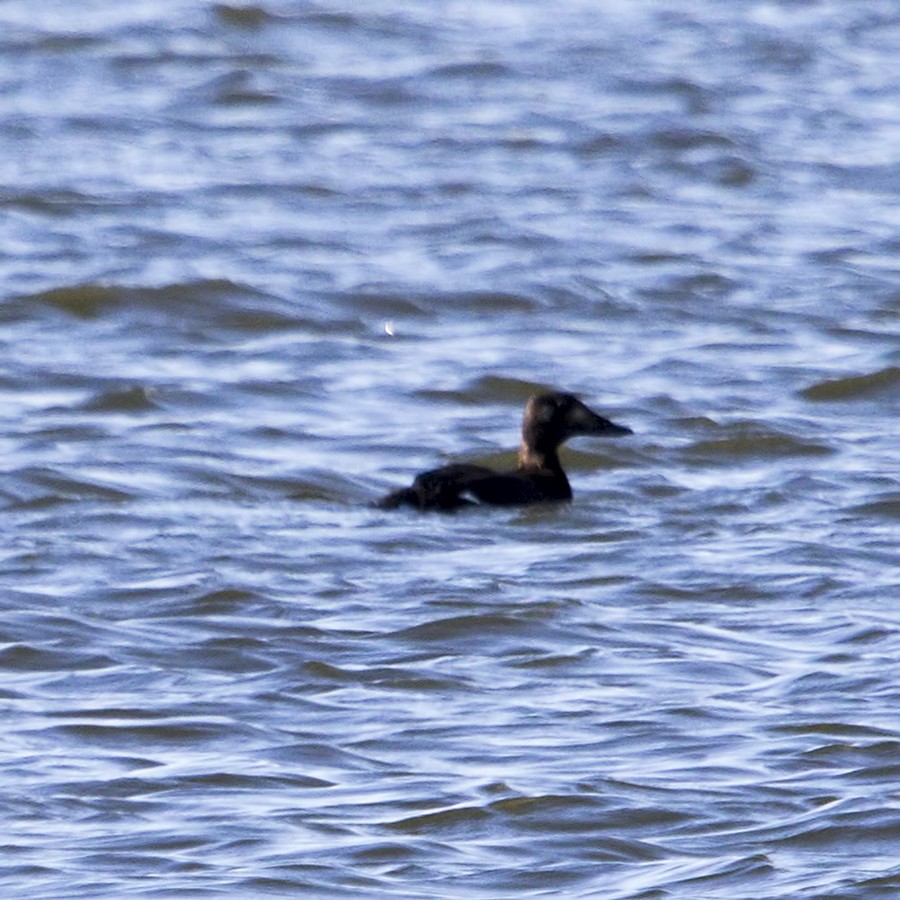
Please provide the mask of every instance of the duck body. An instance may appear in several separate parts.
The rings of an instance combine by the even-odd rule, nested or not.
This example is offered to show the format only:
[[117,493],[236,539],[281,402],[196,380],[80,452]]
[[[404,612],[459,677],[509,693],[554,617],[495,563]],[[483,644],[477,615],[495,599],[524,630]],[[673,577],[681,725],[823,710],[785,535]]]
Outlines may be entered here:
[[389,493],[377,504],[383,508],[396,508],[405,504],[422,509],[436,509],[449,510],[475,503],[482,503],[501,506],[525,504],[553,500],[569,500],[573,495],[564,472],[514,470],[508,473],[500,473],[483,466],[464,464],[455,464],[428,471],[417,475],[412,486]]
[[593,412],[574,395],[554,392],[532,396],[526,404],[517,467],[512,472],[500,473],[486,467],[472,464],[453,464],[418,474],[411,486],[390,492],[377,503],[380,508],[391,509],[407,505],[423,510],[451,510],[474,503],[504,506],[569,500],[573,497],[570,484],[558,458],[557,448],[569,438],[579,435],[630,434],[632,429],[614,423]]

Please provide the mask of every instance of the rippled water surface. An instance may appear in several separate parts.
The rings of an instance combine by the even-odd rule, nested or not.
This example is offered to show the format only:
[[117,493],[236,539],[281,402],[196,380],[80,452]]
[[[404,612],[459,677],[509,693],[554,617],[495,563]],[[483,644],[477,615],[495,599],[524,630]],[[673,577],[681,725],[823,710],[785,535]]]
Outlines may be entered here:
[[[7,0],[0,8],[0,561],[1,892],[18,898],[217,896],[883,898],[900,893],[900,580],[898,562],[900,95],[895,77],[900,18],[895,0],[779,2],[358,2],[160,0],[130,3]],[[574,391],[635,435],[573,441],[563,457],[576,495],[571,504],[427,514],[372,509],[370,500],[451,458],[512,465],[523,401],[544,386]]]

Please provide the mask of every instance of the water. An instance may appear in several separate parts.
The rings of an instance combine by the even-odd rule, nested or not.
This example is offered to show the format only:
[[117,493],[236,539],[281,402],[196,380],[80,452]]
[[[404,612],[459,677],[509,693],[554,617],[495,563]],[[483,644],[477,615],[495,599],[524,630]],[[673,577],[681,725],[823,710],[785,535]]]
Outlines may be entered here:
[[[893,1],[774,3],[467,3],[199,2],[33,4],[9,0],[0,11],[0,336],[2,556],[0,795],[3,893],[21,898],[219,896],[885,898],[900,889],[898,540],[898,266],[900,107],[893,73],[900,23]],[[372,498],[451,458],[511,464],[524,399],[539,386],[570,390],[636,434],[619,440],[575,440],[564,456],[576,497],[571,505],[427,515],[371,509]]]

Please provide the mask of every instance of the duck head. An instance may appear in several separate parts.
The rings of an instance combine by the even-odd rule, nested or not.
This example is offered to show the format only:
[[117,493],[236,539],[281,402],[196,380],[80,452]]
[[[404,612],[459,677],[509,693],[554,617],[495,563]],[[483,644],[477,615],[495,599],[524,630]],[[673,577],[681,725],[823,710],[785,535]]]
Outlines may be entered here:
[[532,396],[526,404],[522,431],[522,443],[520,451],[521,463],[538,462],[541,457],[554,456],[557,448],[569,438],[581,435],[621,435],[634,433],[630,428],[615,423],[597,414],[572,394],[552,392]]

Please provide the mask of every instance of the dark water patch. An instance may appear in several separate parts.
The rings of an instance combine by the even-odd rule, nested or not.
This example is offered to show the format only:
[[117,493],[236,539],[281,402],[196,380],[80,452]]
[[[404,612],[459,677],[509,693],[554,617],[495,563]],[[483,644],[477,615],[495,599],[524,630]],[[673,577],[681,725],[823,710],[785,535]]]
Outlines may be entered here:
[[190,606],[197,614],[214,615],[231,612],[237,609],[244,610],[249,606],[255,605],[260,596],[254,592],[245,589],[232,587],[223,587],[204,593],[191,601]]
[[[134,807],[129,801],[151,796],[168,790],[164,779],[156,780],[150,778],[128,777],[106,779],[99,781],[62,782],[54,785],[54,789],[60,799],[67,798],[87,803],[91,800],[110,798],[114,803],[127,803],[127,811],[136,812]],[[148,804],[144,809],[149,812],[152,807]],[[150,764],[149,768],[154,768],[156,764]],[[194,842],[187,842],[186,846],[190,846]],[[171,843],[179,843],[174,838]]]
[[48,648],[18,644],[0,650],[0,667],[10,672],[51,672],[77,670],[79,671],[105,669],[117,664],[108,656],[69,650],[64,648]]
[[464,615],[431,621],[399,631],[393,636],[417,643],[439,643],[460,640],[469,641],[473,638],[495,641],[502,637],[522,636],[529,633],[542,634],[543,630],[538,626],[516,617],[499,614],[487,614],[485,615]]
[[[754,854],[744,857],[718,857],[710,861],[695,861],[668,865],[665,880],[671,884],[673,889],[690,892],[696,892],[701,896],[708,892],[712,896],[721,896],[748,889],[748,885],[755,885],[760,879],[764,881],[777,870],[774,861],[766,854]],[[658,890],[650,889],[634,896],[652,898],[660,896]],[[627,879],[627,884],[636,885],[646,880],[639,876]]]
[[801,390],[801,396],[810,400],[835,402],[874,399],[887,399],[897,396],[900,389],[900,368],[890,367],[871,373],[834,379],[828,379]]
[[[48,712],[48,718],[71,718],[102,721],[106,720],[123,721],[157,721],[164,716],[157,710],[126,708],[82,707],[76,711],[70,710]],[[143,761],[137,760],[128,764],[132,766],[139,767],[143,765]]]
[[189,792],[198,789],[211,788],[221,792],[244,791],[256,791],[272,789],[291,789],[298,788],[308,790],[322,789],[331,787],[333,783],[317,778],[292,774],[279,776],[258,774],[251,775],[226,771],[205,773],[200,775],[184,776],[164,780],[166,790],[175,790]]
[[891,520],[895,520],[900,519],[900,497],[896,498],[890,497],[883,499],[861,504],[851,507],[846,510],[849,514],[856,516],[869,516]]
[[303,669],[321,683],[350,684],[364,684],[392,690],[401,690],[431,693],[464,690],[468,684],[463,680],[437,677],[410,669],[395,667],[380,667],[345,669],[320,661],[312,661],[304,664]]
[[[168,855],[138,850],[116,849],[110,852],[86,853],[80,862],[87,870],[98,874],[106,872],[115,877],[124,871],[149,871],[172,874],[181,871],[184,865],[179,862],[172,860]],[[99,884],[95,887],[100,888]]]
[[[300,743],[273,744],[255,751],[258,758],[285,765],[300,765],[308,775],[311,769],[317,769],[316,778],[327,778],[326,772],[332,772],[336,777],[345,778],[347,773],[364,773],[393,772],[392,765],[375,757],[343,749],[335,744],[322,742],[305,735]],[[330,712],[336,712],[338,707],[330,707]],[[301,824],[303,820],[302,814],[297,814]]]
[[731,148],[735,145],[733,139],[727,135],[702,129],[682,128],[667,128],[653,132],[653,142],[663,148],[678,150],[688,150],[703,147]]
[[808,722],[794,722],[772,726],[773,731],[777,733],[805,735],[814,733],[829,737],[841,737],[861,739],[866,738],[887,737],[893,732],[872,726],[843,722],[823,722],[810,721]]
[[54,726],[44,729],[39,733],[45,738],[53,735],[65,740],[71,740],[82,746],[129,749],[136,746],[152,750],[161,750],[177,747],[189,748],[227,746],[239,735],[245,740],[251,741],[258,736],[253,729],[231,721],[217,723],[196,721],[161,722],[150,725],[135,725],[131,724],[103,725],[84,723]]
[[257,29],[276,20],[275,16],[263,6],[252,5],[238,6],[221,3],[213,5],[213,13],[224,25],[248,29]]
[[384,20],[375,13],[371,12],[359,15],[343,10],[337,11],[315,7],[296,14],[296,18],[304,23],[329,29],[335,29],[339,31],[352,31],[356,29],[364,29],[376,25]]
[[8,187],[0,191],[0,208],[4,208],[53,217],[65,217],[79,214],[84,209],[94,205],[99,201],[93,195],[73,190],[61,189],[45,189],[33,191],[16,190]]
[[395,108],[401,109],[414,106],[421,98],[418,80],[410,76],[375,78],[369,75],[359,77],[342,73],[331,75],[328,79],[329,90],[343,97],[352,99],[365,104],[381,108],[388,113]]
[[88,319],[96,318],[117,304],[120,293],[115,288],[99,285],[84,284],[72,287],[57,288],[34,296],[22,297],[19,302],[23,305],[29,305],[37,303],[45,304],[77,318]]
[[447,307],[459,313],[467,312],[476,312],[489,315],[493,313],[499,314],[512,313],[526,314],[537,309],[539,305],[537,300],[531,297],[518,294],[502,292],[471,292],[450,295],[442,299],[446,302]]
[[86,401],[78,407],[85,412],[100,413],[139,413],[159,410],[160,406],[154,399],[154,390],[142,385],[130,385],[102,391]]
[[803,755],[814,765],[821,765],[847,770],[847,777],[860,780],[883,777],[886,769],[893,770],[900,768],[895,763],[897,747],[897,741],[883,741],[874,743],[856,742],[849,744],[839,742],[826,744],[808,751]]
[[20,498],[24,504],[34,506],[37,500],[37,508],[52,506],[57,502],[83,500],[113,503],[124,503],[135,498],[135,494],[95,479],[82,478],[48,467],[32,467],[16,472],[16,486],[7,489]]
[[860,876],[856,878],[848,878],[841,880],[840,891],[847,891],[852,896],[852,891],[856,888],[863,892],[860,896],[871,897],[887,896],[900,890],[900,872],[896,871],[884,875],[874,876]]
[[517,797],[499,800],[488,805],[490,810],[507,818],[518,829],[532,829],[547,834],[557,835],[573,831],[585,834],[610,830],[620,834],[634,828],[639,829],[644,825],[661,828],[685,821],[684,815],[658,809],[616,809],[600,795],[549,795],[529,797]]
[[355,311],[365,311],[366,315],[387,318],[428,317],[430,313],[430,303],[423,298],[418,298],[413,295],[399,295],[382,292],[372,288],[365,288],[357,294],[347,294],[336,298],[337,303]]
[[197,670],[227,673],[233,676],[257,674],[268,672],[280,667],[280,663],[270,658],[270,649],[267,644],[257,639],[240,638],[215,638],[190,645],[189,654]]
[[133,320],[151,321],[160,317],[175,325],[202,325],[216,329],[229,329],[244,332],[263,332],[295,327],[298,323],[295,309],[271,295],[222,279],[212,279],[143,288],[121,285],[85,284],[59,288],[17,298],[12,304],[23,312],[35,305],[49,307],[81,320],[97,320],[105,317],[118,319],[124,315]]
[[[719,272],[709,271],[702,271],[694,274],[678,276],[670,280],[664,288],[656,290],[650,290],[647,295],[652,299],[654,295],[659,299],[664,293],[667,297],[694,298],[698,296],[710,299],[724,299],[729,297],[740,289],[740,283]],[[698,316],[703,314],[698,311]]]
[[434,68],[428,75],[442,79],[472,79],[479,81],[504,77],[510,74],[508,67],[501,63],[490,61],[468,61],[448,64]]
[[308,502],[320,502],[356,505],[366,503],[374,499],[375,485],[364,478],[358,478],[328,471],[311,472],[307,470],[300,479],[280,479],[273,483],[273,490],[295,501]]
[[[46,865],[31,863],[14,865],[6,864],[0,866],[0,879],[9,880],[12,885],[21,885],[24,879],[35,885],[43,880],[48,880],[51,876],[59,878],[64,876],[60,869]],[[3,853],[12,855],[21,849],[13,845],[5,845],[0,848]]]
[[519,660],[510,660],[507,664],[515,668],[530,669],[559,669],[564,670],[589,661],[597,652],[597,648],[584,648],[576,652],[566,654],[556,653],[548,653],[540,651],[529,651],[526,658]]
[[90,55],[100,47],[107,45],[107,39],[101,35],[93,35],[85,32],[53,33],[43,30],[34,29],[28,34],[17,34],[15,39],[8,42],[4,41],[7,51],[15,54],[36,52],[45,53],[50,57],[57,54],[63,55],[78,54],[85,51]]
[[659,249],[661,250],[639,250],[628,255],[629,259],[638,265],[653,267],[669,267],[674,266],[678,267],[688,264],[694,265],[699,262],[699,258],[692,254],[682,253]]
[[275,104],[283,100],[278,93],[259,84],[253,74],[247,71],[233,71],[227,74],[217,77],[203,88],[211,94],[211,102],[224,107],[246,106],[251,107],[262,105]]
[[[63,422],[59,424],[45,425],[36,422],[26,433],[21,433],[20,437],[27,438],[26,448],[33,448],[53,446],[63,443],[88,443],[100,441],[109,437],[109,431],[103,424],[95,423],[75,417],[77,420],[69,423]],[[69,407],[57,406],[46,407],[46,412],[50,414],[65,413]]]
[[829,848],[834,852],[843,855],[867,848],[869,852],[888,852],[888,847],[900,834],[900,817],[895,810],[884,808],[872,808],[861,811],[831,812],[822,823],[787,826],[779,830],[778,843],[791,848],[813,849],[820,853]]
[[838,643],[861,644],[865,644],[876,643],[891,639],[896,636],[896,630],[882,626],[876,626],[863,626],[853,630],[852,632],[839,639]]
[[834,452],[832,448],[825,444],[802,439],[797,436],[780,431],[759,422],[736,422],[718,430],[726,432],[723,436],[694,442],[687,451],[688,458],[705,461],[709,463],[734,461],[744,459],[761,459],[828,456]]
[[[514,377],[505,377],[491,374],[480,376],[470,381],[467,387],[469,402],[478,403],[490,402],[519,403],[523,405],[528,398],[534,394],[556,389],[566,389],[562,387],[554,387]],[[518,426],[521,414],[517,414],[516,422]]]
[[393,821],[385,822],[382,826],[391,830],[411,834],[439,834],[443,836],[454,835],[460,837],[480,828],[485,821],[491,818],[490,812],[482,807],[474,806],[462,806],[408,817]]

